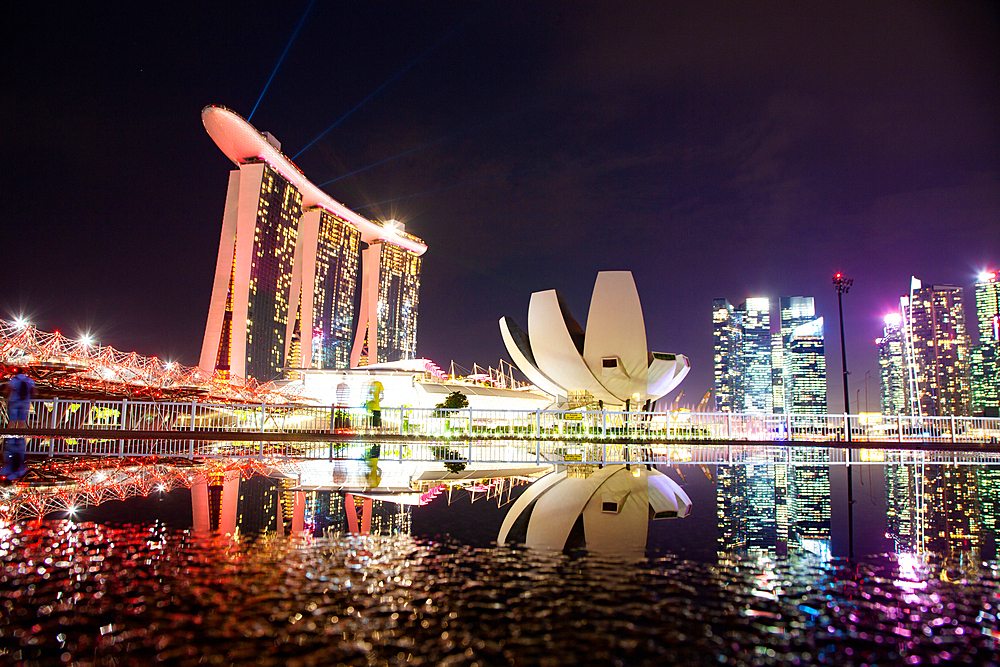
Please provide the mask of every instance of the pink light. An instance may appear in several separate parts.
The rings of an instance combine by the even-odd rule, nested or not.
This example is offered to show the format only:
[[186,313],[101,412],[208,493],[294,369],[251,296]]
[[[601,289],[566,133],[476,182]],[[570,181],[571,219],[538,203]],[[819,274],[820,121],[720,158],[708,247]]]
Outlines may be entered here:
[[897,312],[895,313],[889,313],[885,315],[884,319],[886,326],[899,326],[902,322],[902,315]]

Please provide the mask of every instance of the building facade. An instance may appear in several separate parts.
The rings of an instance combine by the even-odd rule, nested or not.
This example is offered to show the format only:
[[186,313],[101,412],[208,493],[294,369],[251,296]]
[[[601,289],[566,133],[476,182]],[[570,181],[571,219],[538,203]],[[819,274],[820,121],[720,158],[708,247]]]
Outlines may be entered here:
[[742,315],[743,327],[744,378],[744,413],[771,413],[773,405],[770,316],[770,301],[766,298],[748,298],[739,308]]
[[894,313],[886,316],[883,336],[876,340],[879,360],[881,409],[882,413],[888,415],[900,415],[907,414],[906,386],[906,370],[904,352],[904,340],[901,314]]
[[[216,270],[199,367],[205,372],[253,378],[261,382],[279,379],[298,369],[343,369],[356,362],[353,353],[358,335],[371,337],[379,345],[378,361],[392,361],[415,357],[420,258],[427,246],[395,225],[386,225],[363,218],[319,190],[280,152],[280,144],[269,134],[259,132],[237,114],[212,105],[201,112],[208,134],[237,167],[230,173]],[[356,315],[358,301],[373,314],[359,327]]]
[[903,297],[901,301],[904,321],[905,350],[907,365],[907,388],[911,410],[920,416],[961,416],[970,414],[969,349],[962,292],[960,287],[949,285],[936,285],[924,286],[914,278],[912,298]]
[[713,299],[714,379],[715,406],[717,412],[742,412],[744,404],[744,390],[743,335],[742,314],[736,310],[727,299]]
[[979,276],[975,286],[976,316],[979,341],[972,349],[970,357],[971,393],[972,413],[976,415],[1000,416],[1000,355],[1000,279],[995,272],[985,272]]
[[713,331],[716,410],[733,412],[822,414],[827,411],[826,390],[826,367],[823,318],[815,316],[813,297],[796,296],[779,298],[780,329],[771,332],[770,300],[766,298],[749,298],[736,309],[725,299],[713,299]]

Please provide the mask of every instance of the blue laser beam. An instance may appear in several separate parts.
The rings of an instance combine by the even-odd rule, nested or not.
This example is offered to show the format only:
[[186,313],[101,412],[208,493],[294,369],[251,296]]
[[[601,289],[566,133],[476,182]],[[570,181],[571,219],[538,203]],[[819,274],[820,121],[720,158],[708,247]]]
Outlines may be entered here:
[[278,61],[273,71],[250,114],[247,119],[249,122],[256,110],[290,48],[301,28],[315,1],[311,0],[290,39],[284,51]]
[[386,81],[310,142],[292,157],[293,162],[300,155],[376,95],[399,78],[451,37],[466,27],[471,21],[479,16],[482,12],[482,8],[465,21],[441,38]]

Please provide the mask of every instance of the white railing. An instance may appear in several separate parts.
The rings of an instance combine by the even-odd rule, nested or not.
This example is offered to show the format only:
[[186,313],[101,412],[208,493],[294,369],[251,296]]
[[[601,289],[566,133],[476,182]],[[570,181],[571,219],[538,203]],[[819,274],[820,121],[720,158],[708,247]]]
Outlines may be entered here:
[[141,431],[170,431],[174,440],[178,431],[191,431],[193,441],[206,432],[246,433],[255,435],[304,433],[350,435],[404,435],[445,440],[452,438],[611,441],[685,441],[802,442],[939,443],[982,445],[1000,444],[1000,417],[928,417],[852,415],[781,415],[726,413],[524,410],[445,409],[393,407],[381,410],[381,424],[376,426],[366,409],[329,406],[238,405],[191,402],[172,403],[128,400],[96,401],[53,399],[33,401],[28,428],[49,429]]

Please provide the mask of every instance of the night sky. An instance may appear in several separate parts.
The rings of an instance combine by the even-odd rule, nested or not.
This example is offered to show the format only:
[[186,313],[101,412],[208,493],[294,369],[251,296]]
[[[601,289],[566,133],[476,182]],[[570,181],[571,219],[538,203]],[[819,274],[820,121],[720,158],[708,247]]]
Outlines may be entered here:
[[598,270],[631,270],[637,281],[651,349],[688,354],[692,364],[684,401],[695,403],[712,384],[711,299],[725,296],[736,305],[748,296],[814,295],[826,325],[831,412],[843,408],[834,271],[856,280],[844,303],[852,402],[870,369],[869,402],[878,407],[876,339],[884,315],[908,288],[910,277],[971,287],[979,270],[1000,267],[1000,15],[995,3],[706,3],[640,3],[392,2],[334,3],[315,1],[277,71],[273,71],[309,4],[292,3],[18,3],[9,15],[4,116],[11,155],[5,171],[5,236],[9,263],[0,282],[0,307],[5,318],[24,313],[39,327],[72,335],[90,330],[102,344],[196,365],[211,291],[230,162],[209,138],[200,122],[201,107],[217,103],[249,117],[274,72],[250,122],[275,135],[290,158],[336,124],[294,160],[313,181],[336,198],[370,218],[397,218],[425,242],[417,352],[440,363],[494,365],[505,353],[496,320],[509,314],[524,328],[530,292],[558,287],[582,324]]

